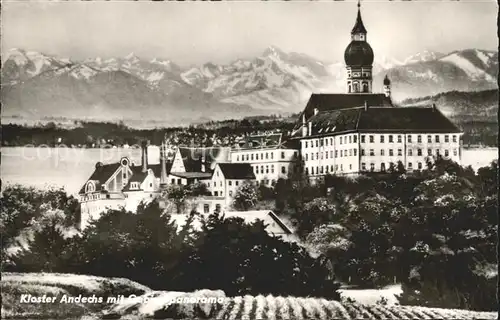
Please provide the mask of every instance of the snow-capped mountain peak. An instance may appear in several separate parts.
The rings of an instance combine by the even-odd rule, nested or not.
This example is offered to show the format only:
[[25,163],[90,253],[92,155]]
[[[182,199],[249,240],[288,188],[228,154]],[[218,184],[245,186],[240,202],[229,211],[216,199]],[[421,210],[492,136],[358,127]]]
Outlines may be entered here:
[[140,59],[137,55],[136,56],[134,52],[129,53],[127,56],[126,55],[124,59],[129,62],[133,64],[134,63],[136,63],[140,61]]
[[286,58],[287,54],[285,53],[280,49],[275,46],[268,46],[264,51],[262,55],[264,57],[272,57],[279,58],[281,59]]
[[442,53],[428,50],[423,50],[425,51],[419,52],[406,58],[403,63],[405,64],[409,64],[423,62],[431,61],[436,60],[444,56]]

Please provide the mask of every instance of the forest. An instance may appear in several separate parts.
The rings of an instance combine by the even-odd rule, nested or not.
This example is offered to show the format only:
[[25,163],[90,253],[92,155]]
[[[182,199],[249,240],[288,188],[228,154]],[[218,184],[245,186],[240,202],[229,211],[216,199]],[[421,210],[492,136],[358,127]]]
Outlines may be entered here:
[[[129,145],[138,145],[143,140],[148,140],[155,145],[159,145],[164,137],[173,144],[184,146],[232,146],[237,138],[246,135],[269,132],[282,132],[286,135],[292,130],[298,115],[287,117],[270,116],[266,117],[255,117],[238,120],[214,121],[186,127],[177,127],[146,129],[138,129],[126,126],[122,123],[75,121],[71,129],[54,122],[32,126],[16,124],[2,124],[2,146],[51,146],[64,145],[90,148],[94,147],[98,148]],[[478,120],[469,116],[456,116],[451,119],[464,131],[463,142],[464,147],[477,146],[487,146],[492,147],[497,146],[498,136],[498,123],[489,119]]]

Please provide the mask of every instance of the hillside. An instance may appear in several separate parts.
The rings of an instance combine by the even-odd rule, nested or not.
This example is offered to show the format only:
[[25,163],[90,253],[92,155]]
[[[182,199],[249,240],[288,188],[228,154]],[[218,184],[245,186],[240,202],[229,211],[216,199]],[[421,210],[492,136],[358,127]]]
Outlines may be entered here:
[[403,100],[400,104],[402,106],[409,106],[422,105],[430,106],[434,103],[444,114],[458,122],[468,121],[468,120],[497,122],[499,94],[498,90],[488,90],[484,91],[469,92],[457,91],[453,91],[436,94],[438,95]]
[[[193,292],[152,291],[148,288],[126,279],[106,278],[82,275],[47,273],[2,273],[2,309],[1,314],[3,319],[34,318],[66,319],[70,318],[91,320],[103,319],[142,319],[147,318],[166,319],[277,319],[380,319],[407,319],[411,318],[426,319],[496,319],[496,312],[475,312],[464,310],[429,308],[413,306],[383,305],[364,305],[353,302],[343,302],[314,298],[285,297],[268,295],[228,297],[220,290],[200,290]],[[30,294],[36,297],[42,296],[55,297],[54,303],[19,303],[22,294]],[[87,303],[76,302],[68,303],[60,302],[63,297],[79,297],[77,296],[103,298],[103,302]],[[116,297],[123,294],[124,299],[116,303],[105,301],[109,297]],[[135,294],[138,298],[129,298],[131,294]]]
[[[284,51],[271,46],[256,57],[236,60],[226,64],[216,64],[209,62],[196,66],[182,67],[167,59],[155,58],[148,61],[133,54],[106,59],[99,57],[79,61],[51,56],[36,52],[19,49],[11,49],[2,65],[2,88],[3,116],[39,120],[45,117],[66,117],[73,120],[92,119],[98,121],[136,121],[140,119],[168,124],[182,125],[212,120],[219,120],[274,113],[287,114],[301,111],[312,92],[345,92],[345,68],[343,60],[328,63],[304,54]],[[498,52],[474,49],[468,49],[447,54],[425,51],[417,53],[401,61],[376,53],[373,69],[374,75],[374,91],[381,91],[383,77],[388,73],[393,85],[393,98],[397,101],[407,98],[432,95],[452,90],[471,91],[497,89]]]

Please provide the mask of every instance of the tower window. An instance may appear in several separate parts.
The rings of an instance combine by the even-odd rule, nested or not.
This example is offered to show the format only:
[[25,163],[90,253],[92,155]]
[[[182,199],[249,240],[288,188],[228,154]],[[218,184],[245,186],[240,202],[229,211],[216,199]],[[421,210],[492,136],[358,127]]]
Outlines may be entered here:
[[353,85],[353,91],[355,92],[359,92],[359,85],[356,81]]
[[368,84],[367,83],[363,83],[363,92],[365,92],[365,93],[369,91],[368,88]]

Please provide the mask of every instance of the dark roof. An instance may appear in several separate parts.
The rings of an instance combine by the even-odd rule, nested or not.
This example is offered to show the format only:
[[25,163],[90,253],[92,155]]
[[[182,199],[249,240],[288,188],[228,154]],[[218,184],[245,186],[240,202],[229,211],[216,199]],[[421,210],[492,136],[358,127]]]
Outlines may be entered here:
[[96,181],[97,183],[96,190],[99,190],[100,185],[104,184],[117,170],[121,165],[120,163],[105,164],[99,163],[98,163],[93,173],[92,174],[82,187],[79,192],[79,194],[81,194],[85,193],[85,185],[86,185],[88,181]]
[[309,120],[312,122],[312,136],[332,134],[336,133],[349,131],[372,132],[408,132],[423,133],[444,132],[457,133],[461,131],[445,116],[437,109],[426,107],[404,107],[400,108],[386,107],[374,107],[366,109],[364,107],[358,108],[321,112]]
[[321,112],[312,118],[311,117],[312,127],[312,135],[316,135],[320,134],[322,135],[337,132],[351,131],[356,130],[360,112],[359,108],[350,109],[338,110],[325,112]]
[[213,173],[209,172],[172,172],[169,174],[179,177],[189,179],[196,179],[194,178],[201,179],[207,179],[211,177]]
[[255,175],[252,166],[248,163],[218,163],[219,166],[226,180],[227,179],[237,179],[242,180],[251,179],[255,179]]
[[388,107],[392,107],[393,105],[390,99],[383,94],[362,93],[340,94],[315,94],[313,93],[301,115],[298,126],[300,126],[302,120],[302,116],[304,113],[307,119],[313,116],[315,107],[320,111],[326,111],[344,109],[364,106],[366,102],[369,107],[382,107],[380,106]]
[[[214,147],[208,148],[186,148],[180,147],[179,151],[183,160],[186,172],[201,172],[201,163],[200,159],[204,157],[206,171],[213,171],[215,164],[216,160],[220,158],[226,158],[229,153],[227,148]],[[227,153],[226,155],[223,153]]]
[[364,25],[362,20],[360,10],[358,6],[358,12],[356,22],[351,32],[351,34],[362,33],[367,34],[367,31]]
[[131,182],[137,182],[142,183],[147,176],[147,173],[144,173],[141,171],[134,170],[137,168],[134,168],[132,177],[131,177],[126,185],[122,190],[123,191],[130,191],[141,190],[140,188],[131,190],[130,188]]
[[358,126],[358,130],[376,131],[395,130],[406,132],[460,132],[460,129],[456,126],[444,115],[436,108],[430,107],[402,107],[400,108],[369,108],[366,111],[362,108]]

